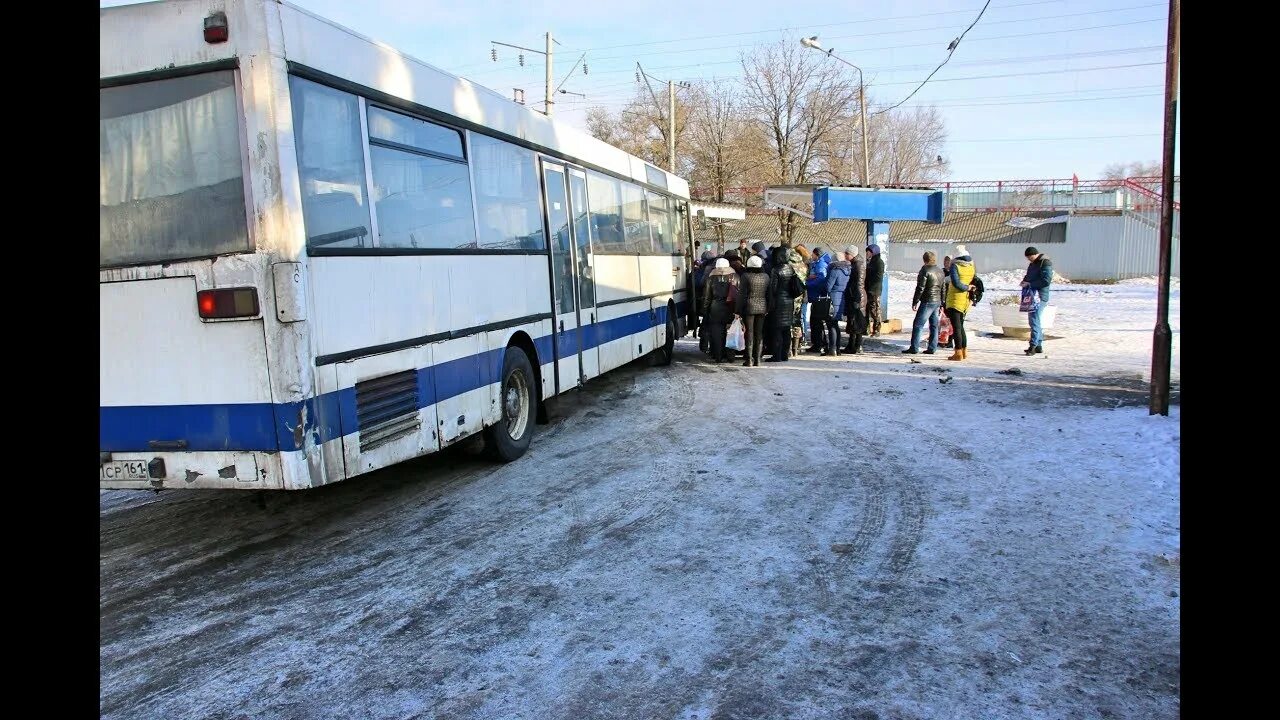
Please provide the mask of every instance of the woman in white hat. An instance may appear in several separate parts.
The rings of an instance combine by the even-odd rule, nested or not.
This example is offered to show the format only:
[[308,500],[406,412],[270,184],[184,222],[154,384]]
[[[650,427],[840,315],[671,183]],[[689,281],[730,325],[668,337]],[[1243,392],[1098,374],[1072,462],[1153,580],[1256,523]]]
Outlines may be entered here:
[[706,320],[713,362],[720,363],[727,361],[725,350],[726,336],[726,327],[734,319],[739,281],[738,276],[725,258],[720,258],[715,261],[715,267],[706,277],[702,299],[704,316]]

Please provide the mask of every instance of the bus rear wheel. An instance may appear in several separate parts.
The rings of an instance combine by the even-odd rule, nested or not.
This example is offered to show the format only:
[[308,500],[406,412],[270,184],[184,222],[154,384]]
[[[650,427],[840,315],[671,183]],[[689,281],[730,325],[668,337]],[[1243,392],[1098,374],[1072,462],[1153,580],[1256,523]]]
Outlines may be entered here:
[[532,438],[537,399],[532,366],[526,353],[518,347],[507,347],[504,357],[499,398],[502,414],[500,421],[485,429],[485,447],[492,458],[503,462],[511,462],[521,457],[529,447]]

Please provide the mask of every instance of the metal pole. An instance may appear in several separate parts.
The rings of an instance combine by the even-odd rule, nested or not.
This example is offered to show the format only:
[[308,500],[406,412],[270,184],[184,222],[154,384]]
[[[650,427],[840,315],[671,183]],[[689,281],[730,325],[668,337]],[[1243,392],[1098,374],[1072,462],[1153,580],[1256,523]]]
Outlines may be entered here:
[[669,92],[668,133],[669,165],[669,169],[671,173],[676,174],[675,135],[675,107],[674,84],[673,80],[668,80]]
[[1173,223],[1173,176],[1174,170],[1180,23],[1180,0],[1170,0],[1167,49],[1162,188],[1161,207],[1157,324],[1154,329],[1149,414],[1169,415],[1170,372],[1171,368],[1171,329],[1168,321]]
[[552,88],[553,80],[553,62],[552,33],[548,31],[546,34],[546,49],[545,53],[546,61],[545,84],[545,114],[550,117],[553,113],[553,92]]
[[859,102],[860,106],[863,156],[863,181],[865,186],[870,186],[868,146],[868,128],[866,122],[864,88],[862,71],[858,67],[859,77]]
[[855,152],[854,145],[855,147],[856,138],[855,133],[857,129],[857,126],[851,123],[850,146],[850,156],[849,160],[850,164],[849,173],[849,185],[857,185],[855,173],[856,171],[854,167],[852,158]]

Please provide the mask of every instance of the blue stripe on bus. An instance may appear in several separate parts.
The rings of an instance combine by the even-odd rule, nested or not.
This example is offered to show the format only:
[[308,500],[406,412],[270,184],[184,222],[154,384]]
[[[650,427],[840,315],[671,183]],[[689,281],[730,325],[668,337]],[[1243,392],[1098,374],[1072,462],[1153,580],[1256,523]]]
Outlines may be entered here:
[[[345,388],[297,402],[147,406],[100,406],[100,452],[146,452],[151,441],[186,440],[184,451],[252,451],[271,452],[301,449],[296,432],[300,422],[316,443],[328,442],[358,430],[355,388]],[[420,409],[500,381],[505,347],[417,369]],[[648,309],[580,328],[586,350],[666,323],[667,306],[654,307],[656,318]],[[553,336],[547,335],[533,341],[541,362],[552,362]],[[568,330],[560,340],[565,355],[575,352],[579,330]],[[681,301],[679,313],[687,304]]]

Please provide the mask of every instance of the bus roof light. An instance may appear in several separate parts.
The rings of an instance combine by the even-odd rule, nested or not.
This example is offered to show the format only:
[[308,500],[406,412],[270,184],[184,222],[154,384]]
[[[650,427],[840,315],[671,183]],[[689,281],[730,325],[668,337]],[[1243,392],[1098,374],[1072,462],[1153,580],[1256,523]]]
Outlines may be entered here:
[[228,40],[228,22],[225,12],[219,11],[213,13],[204,19],[204,38],[206,42],[211,44],[224,42]]

